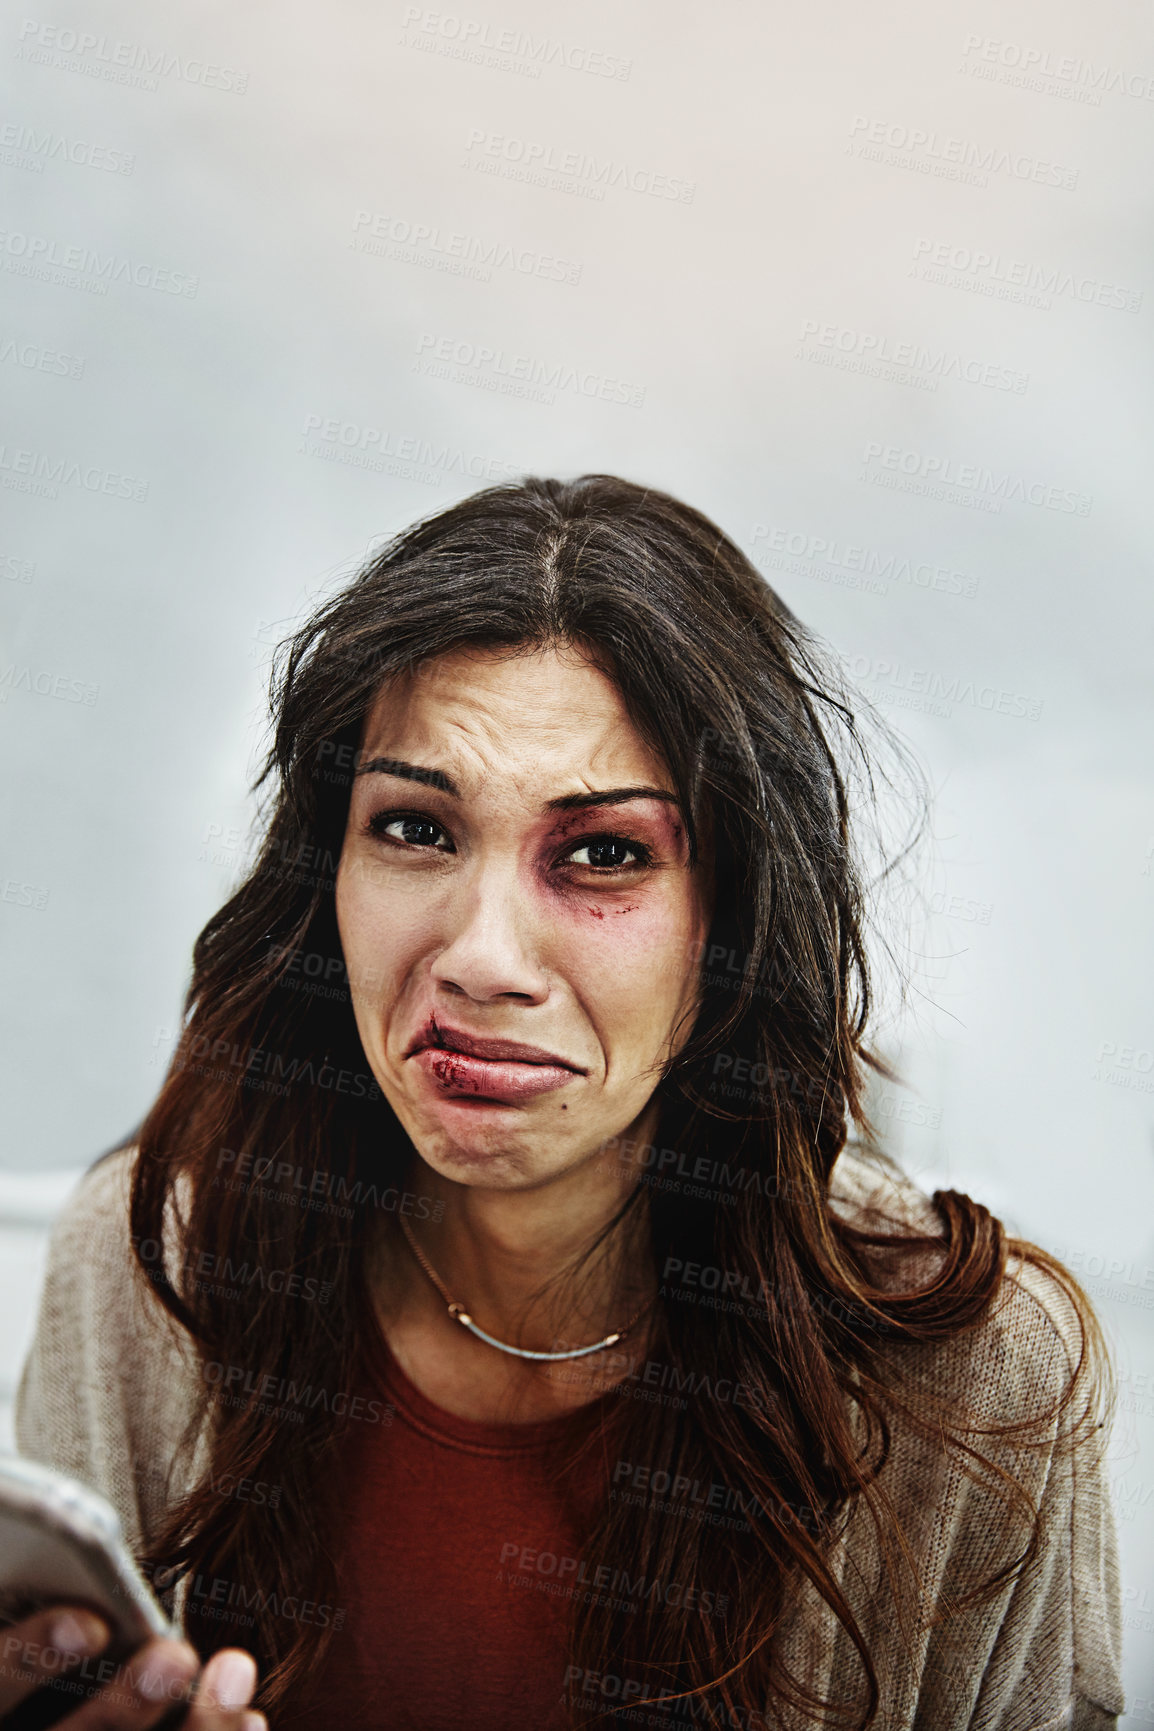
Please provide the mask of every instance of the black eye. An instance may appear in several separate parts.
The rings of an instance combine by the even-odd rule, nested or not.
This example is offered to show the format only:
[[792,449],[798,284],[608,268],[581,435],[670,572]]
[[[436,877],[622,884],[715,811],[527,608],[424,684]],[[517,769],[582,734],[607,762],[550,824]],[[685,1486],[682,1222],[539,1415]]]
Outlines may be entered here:
[[[648,864],[649,850],[638,843],[628,841],[620,837],[606,836],[590,838],[575,848],[569,856],[574,863],[601,870],[620,870],[628,864],[628,856],[632,855],[637,865]],[[582,859],[583,854],[589,857]]]

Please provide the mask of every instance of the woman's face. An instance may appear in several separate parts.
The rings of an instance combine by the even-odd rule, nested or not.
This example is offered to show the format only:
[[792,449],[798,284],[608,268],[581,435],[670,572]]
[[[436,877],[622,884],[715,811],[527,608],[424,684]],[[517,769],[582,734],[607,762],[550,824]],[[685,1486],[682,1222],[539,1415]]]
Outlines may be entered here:
[[359,1033],[374,1076],[423,1160],[449,1180],[506,1188],[536,1186],[567,1174],[639,1119],[655,1087],[663,1061],[686,1042],[694,1019],[701,949],[710,917],[707,859],[691,868],[683,819],[667,771],[639,736],[612,681],[570,648],[560,652],[452,651],[382,690],[366,720],[336,884],[337,917]]

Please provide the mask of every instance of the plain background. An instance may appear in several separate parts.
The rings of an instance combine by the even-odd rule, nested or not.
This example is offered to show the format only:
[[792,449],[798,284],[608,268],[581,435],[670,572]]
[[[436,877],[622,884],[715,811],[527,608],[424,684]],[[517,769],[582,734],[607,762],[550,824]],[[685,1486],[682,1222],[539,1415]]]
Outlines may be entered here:
[[5,1104],[0,1203],[6,1404],[32,1324],[47,1225],[82,1166],[141,1119],[171,1049],[194,936],[244,868],[269,657],[282,634],[389,533],[490,481],[522,473],[616,472],[684,496],[727,529],[915,747],[936,793],[935,856],[905,950],[915,973],[908,1016],[886,1033],[911,1085],[878,1097],[895,1151],[925,1183],[965,1187],[1082,1274],[1118,1351],[1122,1401],[1112,1468],[1126,1580],[1128,1726],[1154,1724],[1154,1038],[1149,999],[1154,813],[1150,784],[1149,417],[1154,24],[1133,1],[874,6],[485,1],[457,13],[390,4],[70,5],[3,25],[11,93],[0,133],[3,386],[0,702],[6,739],[0,921],[6,959]]

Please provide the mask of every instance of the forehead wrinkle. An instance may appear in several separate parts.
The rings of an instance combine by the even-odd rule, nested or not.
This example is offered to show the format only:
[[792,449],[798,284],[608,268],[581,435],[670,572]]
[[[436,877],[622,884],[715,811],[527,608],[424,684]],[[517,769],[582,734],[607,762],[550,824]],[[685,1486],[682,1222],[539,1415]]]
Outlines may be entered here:
[[[525,806],[549,798],[580,791],[595,793],[609,787],[648,784],[671,790],[665,764],[637,729],[614,682],[600,669],[562,664],[557,683],[528,676],[494,683],[470,678],[469,657],[462,669],[446,666],[440,679],[420,681],[410,676],[382,689],[372,707],[366,735],[366,755],[393,755],[445,770],[464,792],[476,793],[490,787],[495,777],[516,792]],[[581,689],[567,693],[564,682],[574,675]],[[456,772],[458,764],[468,767],[465,777]]]

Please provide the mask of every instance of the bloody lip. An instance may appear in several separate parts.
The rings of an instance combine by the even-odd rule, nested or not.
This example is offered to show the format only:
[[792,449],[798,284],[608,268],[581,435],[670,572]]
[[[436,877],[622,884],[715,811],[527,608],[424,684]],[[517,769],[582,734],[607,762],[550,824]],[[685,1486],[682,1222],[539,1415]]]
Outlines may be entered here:
[[479,1058],[468,1054],[439,1047],[426,1046],[413,1055],[413,1061],[432,1085],[442,1094],[517,1101],[555,1090],[575,1079],[577,1072],[562,1065]]

